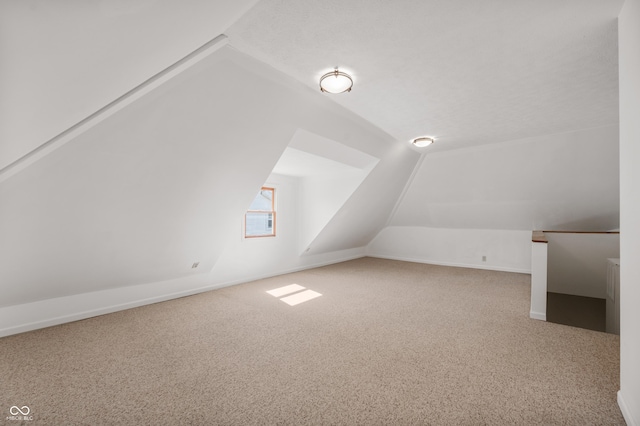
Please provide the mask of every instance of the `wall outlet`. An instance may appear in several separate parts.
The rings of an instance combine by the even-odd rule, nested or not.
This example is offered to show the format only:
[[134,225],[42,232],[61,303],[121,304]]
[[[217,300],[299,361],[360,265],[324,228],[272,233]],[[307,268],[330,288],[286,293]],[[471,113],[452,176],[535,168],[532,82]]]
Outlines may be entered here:
[[192,269],[197,268],[199,266],[199,262],[196,262],[192,264]]
[[486,262],[486,256],[482,256],[482,261],[485,262]]

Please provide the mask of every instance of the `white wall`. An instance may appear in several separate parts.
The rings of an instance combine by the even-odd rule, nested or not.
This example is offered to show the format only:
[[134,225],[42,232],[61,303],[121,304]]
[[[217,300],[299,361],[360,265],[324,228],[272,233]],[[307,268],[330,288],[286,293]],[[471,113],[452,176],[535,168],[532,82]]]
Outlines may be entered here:
[[324,175],[306,176],[300,180],[301,218],[300,250],[303,251],[309,248],[315,238],[347,200],[368,174],[369,170],[354,170]]
[[[369,256],[436,264],[529,273],[531,269],[531,231],[468,229],[453,229],[410,226],[389,226],[382,230],[370,244],[367,250]],[[481,260],[486,255],[486,261]]]
[[365,151],[374,156],[381,159],[353,194],[337,212],[313,241],[308,254],[313,254],[346,249],[344,248],[367,246],[385,225],[388,220],[392,210],[397,203],[401,193],[419,158],[418,155],[406,155],[407,144],[397,142],[388,146],[386,152],[377,153],[370,151]]
[[[617,125],[563,134],[544,136],[481,147],[430,154],[426,149],[424,157],[388,225],[369,246],[370,255],[424,262],[524,272],[531,271],[531,231],[538,229],[585,230],[606,230],[619,227],[618,140]],[[481,256],[487,256],[484,263]]]
[[223,253],[220,257],[210,274],[210,281],[214,284],[221,284],[233,282],[241,282],[264,277],[364,256],[366,248],[360,247],[315,255],[300,256],[299,243],[300,236],[304,229],[301,215],[304,211],[304,199],[300,196],[301,178],[275,174],[271,174],[265,184],[276,188],[277,216],[277,224],[276,237],[254,238],[246,239],[242,237],[242,217],[237,218],[237,223]]
[[[360,186],[379,162],[380,158],[333,140],[299,129],[294,136],[273,170],[273,173],[301,178],[299,188],[301,216],[300,251],[306,253],[312,251],[312,243],[341,208]],[[400,173],[405,180],[415,161]],[[384,212],[391,206],[387,201],[382,203]],[[388,183],[389,179],[377,173],[378,177],[373,179],[383,179]],[[398,199],[396,193],[391,199]],[[313,252],[317,252],[314,244]],[[416,154],[414,161],[418,159]],[[377,214],[368,216],[380,216]]]
[[531,245],[532,258],[531,256],[531,291],[530,318],[546,321],[547,299],[547,276],[548,248],[546,242],[532,242]]
[[619,258],[620,252],[620,234],[581,234],[559,233],[545,233],[548,243],[547,291],[552,292],[604,299],[606,298],[607,277],[607,258]]
[[[91,310],[110,309],[110,300],[122,307],[150,298],[165,297],[162,289],[179,294],[228,282],[208,275],[234,237],[241,217],[296,132],[301,128],[381,160],[347,201],[348,209],[339,209],[341,228],[326,226],[318,235],[332,244],[315,246],[308,259],[298,262],[298,253],[268,267],[239,265],[245,278],[286,272],[286,268],[351,258],[372,239],[388,217],[419,156],[407,146],[395,144],[391,137],[317,93],[227,46],[171,80],[0,183],[0,295],[0,308],[20,306],[21,318],[35,323],[46,310],[33,302],[75,299],[62,310],[52,309],[60,319],[86,310],[76,296],[113,290],[112,296],[103,298],[105,305]],[[15,310],[8,309],[0,319],[14,324]],[[362,217],[358,212],[371,209],[372,201],[377,205],[373,214]],[[370,193],[381,193],[387,197],[381,202],[371,199]],[[281,256],[290,256],[299,248],[297,240],[292,250]],[[7,323],[0,323],[0,329],[13,327]],[[194,262],[201,262],[197,269],[190,268]]]
[[[244,57],[226,47],[195,66],[0,184],[0,234],[0,255],[4,266],[0,269],[1,307],[98,290],[167,280],[208,272],[224,248],[223,241],[230,227],[246,208],[265,179],[296,128],[278,117],[287,111],[275,109],[272,98],[287,98],[293,105],[301,101],[293,92],[286,97],[278,86],[264,84],[242,66]],[[198,269],[191,269],[193,262],[201,262]],[[256,139],[267,143],[254,144]]]
[[621,389],[618,395],[618,400],[628,425],[640,426],[640,308],[640,231],[640,121],[637,116],[640,109],[640,0],[627,0],[619,16],[619,57],[620,89],[620,145],[621,241],[621,281],[620,285],[621,315],[620,321],[621,355]]
[[262,278],[362,257],[365,253],[365,246],[313,255],[300,256],[297,245],[301,230],[300,212],[302,205],[299,195],[300,178],[271,174],[265,183],[276,187],[277,207],[277,237],[244,239],[242,224],[243,215],[234,218],[233,223],[224,243],[224,250],[209,273],[199,274],[151,283],[100,290],[0,308],[0,337],[26,331],[162,301]]
[[271,174],[265,182],[265,186],[274,187],[276,196],[276,237],[252,238],[244,239],[242,225],[243,215],[236,218],[234,228],[225,244],[225,249],[211,272],[212,282],[229,282],[237,280],[246,276],[249,270],[253,276],[268,275],[270,271],[278,271],[291,269],[297,265],[290,262],[299,257],[297,242],[298,232],[299,211],[297,198],[298,182],[296,178]]

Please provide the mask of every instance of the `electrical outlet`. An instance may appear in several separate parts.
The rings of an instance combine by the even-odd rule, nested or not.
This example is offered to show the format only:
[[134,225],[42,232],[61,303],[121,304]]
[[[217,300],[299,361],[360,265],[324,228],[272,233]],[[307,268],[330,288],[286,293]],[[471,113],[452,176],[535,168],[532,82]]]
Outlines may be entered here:
[[199,262],[196,262],[192,264],[192,269],[197,268],[199,266]]
[[485,262],[486,262],[486,256],[482,256],[482,261]]

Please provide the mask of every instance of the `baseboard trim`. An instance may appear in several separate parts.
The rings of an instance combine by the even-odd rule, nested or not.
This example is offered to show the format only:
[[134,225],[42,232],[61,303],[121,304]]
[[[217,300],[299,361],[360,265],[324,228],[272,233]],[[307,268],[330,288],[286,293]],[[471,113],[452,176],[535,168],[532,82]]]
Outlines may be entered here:
[[544,321],[546,321],[546,313],[542,313],[533,311],[530,311],[530,318],[533,319]]
[[[126,301],[127,294],[144,292],[140,289],[160,284],[166,285],[168,282],[161,282],[99,291],[68,296],[1,308],[0,313],[0,320],[5,323],[7,318],[18,319],[18,323],[4,327],[0,329],[0,337],[12,335],[99,316],[137,307],[187,296],[224,287],[225,284],[200,287],[182,291],[174,292]],[[189,283],[190,278],[172,280],[171,285],[178,286],[182,283]],[[63,307],[84,307],[71,312]],[[103,303],[96,302],[99,298]]]
[[443,266],[459,267],[466,268],[498,271],[505,272],[511,272],[527,274],[531,274],[531,269],[524,269],[492,265],[488,265],[468,264],[456,262],[437,261],[428,259],[414,258],[403,256],[395,256],[371,253],[368,253],[367,256],[370,257],[419,263]]
[[85,319],[129,309],[202,293],[253,281],[357,259],[365,257],[364,250],[357,253],[315,263],[262,274],[258,274],[220,283],[211,283],[212,277],[208,273],[171,280],[85,293],[0,308],[0,337],[3,337]]
[[628,426],[640,426],[640,423],[636,422],[632,417],[627,405],[624,400],[623,395],[620,389],[617,393],[617,399],[618,405],[622,413],[624,419]]

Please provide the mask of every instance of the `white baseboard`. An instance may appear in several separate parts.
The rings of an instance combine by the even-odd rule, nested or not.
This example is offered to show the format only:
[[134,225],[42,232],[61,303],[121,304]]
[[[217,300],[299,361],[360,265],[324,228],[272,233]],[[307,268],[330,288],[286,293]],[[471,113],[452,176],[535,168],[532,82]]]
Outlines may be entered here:
[[334,264],[365,257],[363,250],[348,250],[335,258],[292,268],[244,277],[231,281],[216,284],[209,273],[190,276],[172,280],[110,289],[50,299],[0,308],[0,337],[8,336],[124,310],[214,290],[242,283]]
[[617,401],[627,426],[640,426],[640,423],[636,422],[632,417],[627,405],[623,397],[622,391],[617,391]]
[[546,321],[546,313],[542,313],[533,311],[530,311],[530,318],[543,321]]
[[531,269],[525,269],[492,265],[470,264],[455,262],[451,262],[409,257],[403,256],[396,256],[372,253],[368,253],[367,256],[370,257],[404,261],[418,263],[430,264],[434,265],[447,266],[467,268],[489,270],[520,273],[531,274]]

